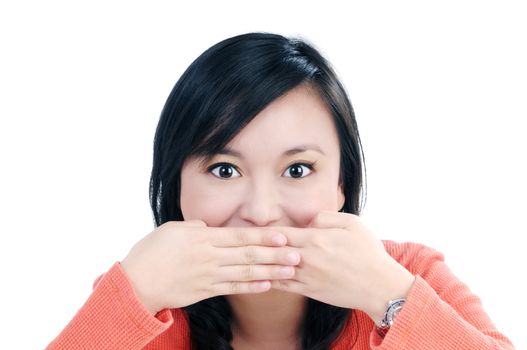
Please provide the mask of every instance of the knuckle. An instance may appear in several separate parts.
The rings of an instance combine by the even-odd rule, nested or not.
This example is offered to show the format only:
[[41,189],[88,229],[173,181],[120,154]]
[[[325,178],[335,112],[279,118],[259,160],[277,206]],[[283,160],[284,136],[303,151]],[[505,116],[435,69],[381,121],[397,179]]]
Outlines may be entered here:
[[324,236],[326,235],[317,234],[313,234],[311,238],[311,242],[315,247],[322,248],[327,246],[328,242],[328,237]]
[[178,225],[178,221],[176,221],[170,220],[172,221],[167,221],[157,227],[171,227],[176,226]]
[[193,246],[198,245],[203,245],[210,246],[212,242],[211,243],[211,238],[209,234],[202,232],[190,232],[188,238],[189,236],[189,240]]
[[207,298],[207,296],[213,295],[217,292],[215,286],[215,285],[210,284],[212,285],[200,285],[197,287],[196,288],[195,293],[201,300]]
[[313,224],[317,225],[321,223],[322,221],[323,212],[318,212],[314,217],[312,220]]
[[202,294],[208,297],[222,295],[226,294],[225,287],[226,286],[222,283],[215,283],[217,284],[213,284],[203,290],[204,294]]
[[244,263],[247,265],[254,264],[256,261],[256,253],[254,248],[250,246],[249,246],[244,249]]
[[351,226],[355,224],[355,222],[359,220],[360,218],[359,216],[352,213],[342,213],[341,215],[345,218],[345,222],[346,226]]
[[351,225],[352,224],[359,220],[359,216],[356,215],[351,213],[347,213],[346,217],[347,219],[347,223]]
[[245,246],[247,242],[247,238],[246,233],[240,230],[236,230],[235,237],[236,243],[240,245],[241,246]]
[[279,280],[281,279],[277,280],[278,283],[281,288],[287,288],[289,286],[289,282],[288,284],[287,280]]
[[242,275],[244,280],[248,281],[253,279],[254,273],[254,267],[251,265],[243,265],[242,270]]
[[212,247],[208,246],[203,246],[199,251],[198,255],[200,258],[200,265],[205,269],[211,270],[216,264],[217,266],[217,262],[221,257],[221,253],[216,251]]
[[233,281],[231,282],[230,282],[228,287],[230,295],[231,294],[238,294],[240,291],[240,284],[237,282]]

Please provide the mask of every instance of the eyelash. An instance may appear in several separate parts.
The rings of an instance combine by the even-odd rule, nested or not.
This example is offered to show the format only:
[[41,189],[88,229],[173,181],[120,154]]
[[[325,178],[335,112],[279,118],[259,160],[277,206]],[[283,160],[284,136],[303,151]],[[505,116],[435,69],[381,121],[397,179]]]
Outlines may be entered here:
[[[228,166],[233,167],[239,174],[240,172],[238,168],[238,167],[231,163],[225,162],[221,162],[213,164],[207,168],[207,172],[220,179],[225,180],[230,178],[224,178],[217,176],[211,172],[213,170],[221,166]],[[317,162],[295,162],[287,167],[286,170],[294,166],[298,166],[299,165],[307,167],[311,172],[314,170],[314,166]],[[308,175],[297,178],[292,177],[290,178],[297,179],[301,179],[306,177],[310,175],[312,173],[308,174]]]

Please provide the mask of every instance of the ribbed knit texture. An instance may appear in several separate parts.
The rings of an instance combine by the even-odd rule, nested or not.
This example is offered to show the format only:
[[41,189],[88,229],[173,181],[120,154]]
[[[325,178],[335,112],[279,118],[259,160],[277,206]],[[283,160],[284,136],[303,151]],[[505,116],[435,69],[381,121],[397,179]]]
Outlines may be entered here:
[[[358,310],[353,311],[350,321],[331,348],[333,350],[365,349],[382,350],[417,349],[422,350],[473,349],[515,349],[510,341],[497,330],[482,307],[481,300],[453,274],[444,262],[444,255],[424,245],[410,242],[402,243],[387,240],[383,242],[388,253],[416,277],[403,309],[384,339],[378,336],[373,322],[365,313]],[[63,331],[48,345],[47,350],[67,349],[72,350],[110,350],[133,350],[137,349],[154,350],[190,350],[190,333],[187,316],[182,309],[165,309],[152,316],[137,297],[131,283],[118,261],[107,272],[96,279],[93,292]]]

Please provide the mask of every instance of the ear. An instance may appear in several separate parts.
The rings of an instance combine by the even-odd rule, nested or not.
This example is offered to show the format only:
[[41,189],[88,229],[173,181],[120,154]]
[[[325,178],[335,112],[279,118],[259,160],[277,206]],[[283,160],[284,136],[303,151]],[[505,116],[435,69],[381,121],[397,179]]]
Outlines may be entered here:
[[344,205],[345,201],[345,197],[342,184],[339,184],[338,192],[337,197],[337,208],[339,208],[338,210],[340,211]]

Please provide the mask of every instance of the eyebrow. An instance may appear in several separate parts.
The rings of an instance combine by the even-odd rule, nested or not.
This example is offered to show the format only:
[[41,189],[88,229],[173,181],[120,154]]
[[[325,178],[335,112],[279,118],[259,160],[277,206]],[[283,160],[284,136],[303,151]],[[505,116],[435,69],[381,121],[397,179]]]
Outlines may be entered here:
[[[312,150],[320,153],[324,155],[326,154],[321,150],[321,148],[316,145],[311,145],[307,144],[309,145],[299,145],[284,152],[283,153],[281,157],[289,156],[308,151],[308,150]],[[216,154],[227,155],[233,156],[239,158],[243,160],[244,159],[243,155],[239,152],[231,149],[227,147],[222,148],[224,149],[219,150]]]

